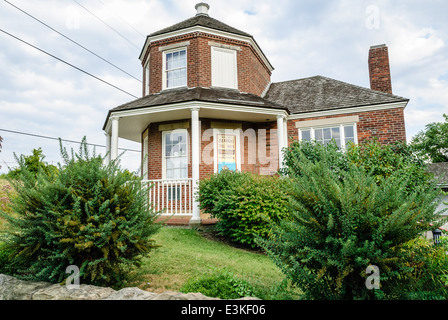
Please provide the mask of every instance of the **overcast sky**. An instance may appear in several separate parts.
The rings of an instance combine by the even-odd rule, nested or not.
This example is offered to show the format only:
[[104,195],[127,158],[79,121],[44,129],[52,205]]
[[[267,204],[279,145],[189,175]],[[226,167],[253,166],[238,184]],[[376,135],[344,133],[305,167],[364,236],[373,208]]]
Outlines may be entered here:
[[[27,0],[0,0],[0,29],[9,33],[117,87],[113,87],[65,64],[0,31],[0,129],[79,141],[86,135],[88,143],[105,145],[105,137],[102,129],[108,110],[141,96],[141,66],[138,58],[146,35],[194,16],[196,0],[89,0]],[[369,88],[367,59],[370,46],[385,43],[389,48],[393,93],[411,99],[405,111],[407,137],[408,141],[428,123],[443,121],[443,113],[448,113],[448,2],[444,0],[363,1],[245,0],[208,0],[210,16],[252,35],[274,67],[272,81],[276,82],[320,75]],[[7,165],[15,166],[13,153],[29,155],[32,149],[41,147],[49,164],[60,162],[58,141],[1,131],[4,140],[0,158],[1,172],[7,172]],[[140,152],[127,151],[122,158],[123,166],[133,171],[139,168]],[[74,44],[12,6],[8,3],[13,4],[100,56],[103,60]],[[120,139],[119,147],[140,151],[139,144]],[[69,148],[78,148],[77,143],[63,143]],[[105,153],[105,148],[97,147],[97,153]]]

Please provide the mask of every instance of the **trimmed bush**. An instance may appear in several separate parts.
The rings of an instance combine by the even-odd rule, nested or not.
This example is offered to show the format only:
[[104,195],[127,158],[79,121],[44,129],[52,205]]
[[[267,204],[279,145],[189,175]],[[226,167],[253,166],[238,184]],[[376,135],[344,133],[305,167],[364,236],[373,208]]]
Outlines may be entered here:
[[59,165],[59,170],[51,175],[40,169],[37,174],[30,172],[23,161],[19,161],[19,180],[10,180],[18,196],[11,199],[14,216],[2,213],[8,224],[6,241],[6,246],[10,253],[10,266],[15,269],[15,275],[27,280],[61,282],[69,277],[65,269],[70,265],[76,265],[80,270],[80,282],[98,285],[117,287],[123,284],[127,274],[156,246],[150,238],[158,229],[159,225],[155,224],[156,214],[148,204],[147,190],[141,185],[140,179],[120,169],[117,160],[106,166],[102,157],[94,155],[90,157],[85,138],[78,154],[69,155],[61,145],[61,153],[65,165]]
[[223,170],[218,174],[214,174],[210,178],[200,181],[198,198],[200,202],[200,208],[213,217],[220,219],[215,227],[218,233],[226,237],[231,241],[253,247],[257,247],[254,239],[255,235],[264,238],[269,236],[271,229],[269,225],[269,221],[275,221],[287,217],[288,213],[286,196],[282,189],[281,185],[284,179],[279,177],[258,176],[250,173],[238,172]]
[[230,272],[225,270],[222,270],[210,275],[205,276],[198,279],[191,279],[182,287],[181,291],[185,293],[192,292],[199,292],[210,297],[215,297],[223,299],[236,299],[248,296],[254,296],[254,289],[247,281],[240,279]]
[[[294,153],[289,155],[289,179],[285,185],[289,193],[291,213],[290,219],[272,223],[272,236],[268,239],[258,239],[257,241],[283,272],[304,292],[305,298],[312,299],[370,299],[381,298],[396,299],[400,298],[399,292],[411,292],[415,287],[408,279],[415,268],[412,257],[413,247],[408,243],[420,237],[424,231],[431,230],[445,223],[440,218],[440,212],[436,212],[439,192],[435,183],[422,182],[409,188],[410,177],[406,167],[398,167],[380,179],[363,165],[347,162],[341,166],[333,160],[344,158],[344,153],[334,148],[315,144],[306,146],[305,152],[300,148],[295,148]],[[366,268],[371,265],[378,266],[380,273],[380,289],[369,290],[366,286]]]

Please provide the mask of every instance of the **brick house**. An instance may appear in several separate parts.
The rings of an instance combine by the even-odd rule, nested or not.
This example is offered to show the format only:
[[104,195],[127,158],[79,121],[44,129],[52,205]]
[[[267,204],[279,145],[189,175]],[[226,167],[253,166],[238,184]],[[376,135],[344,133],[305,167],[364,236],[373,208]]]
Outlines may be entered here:
[[326,143],[334,138],[342,149],[349,140],[357,144],[376,136],[383,144],[406,139],[403,111],[409,100],[392,94],[387,46],[372,46],[369,53],[370,89],[357,86],[321,76],[275,83],[271,83],[270,78],[274,68],[252,36],[208,16],[209,5],[200,2],[196,7],[196,16],[148,35],[139,57],[142,64],[143,76],[142,98],[110,109],[103,127],[107,137],[109,160],[118,157],[118,137],[142,143],[142,177],[155,185],[150,192],[150,198],[159,210],[165,207],[166,213],[194,225],[205,221],[207,217],[200,213],[199,206],[192,195],[198,180],[224,169],[247,171],[263,175],[275,174],[282,162],[282,149],[294,140],[314,140]]

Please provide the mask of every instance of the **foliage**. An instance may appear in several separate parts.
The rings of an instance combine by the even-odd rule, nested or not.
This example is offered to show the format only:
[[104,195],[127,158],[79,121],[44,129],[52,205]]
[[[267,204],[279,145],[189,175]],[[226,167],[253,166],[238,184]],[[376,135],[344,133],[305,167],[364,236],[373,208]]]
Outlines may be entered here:
[[283,179],[278,177],[259,176],[254,174],[241,172],[235,172],[228,170],[223,170],[219,174],[215,174],[206,179],[200,181],[198,198],[200,202],[200,208],[219,220],[215,227],[218,233],[226,237],[232,241],[245,245],[255,247],[254,234],[264,238],[268,237],[270,232],[269,221],[272,220],[276,221],[287,216],[288,212],[286,204],[287,200],[285,195],[282,190],[281,186]]
[[64,163],[59,165],[58,174],[50,176],[40,169],[36,174],[30,170],[24,161],[19,161],[20,180],[10,180],[17,194],[11,201],[15,216],[1,213],[9,223],[6,234],[7,249],[13,252],[10,256],[10,265],[16,268],[15,275],[24,279],[55,282],[63,281],[69,276],[65,269],[70,265],[76,265],[80,270],[81,283],[110,286],[120,286],[125,280],[130,269],[140,264],[142,257],[147,255],[156,244],[149,238],[158,230],[159,225],[155,224],[156,214],[149,206],[147,199],[147,190],[141,185],[140,180],[120,169],[118,161],[113,161],[108,165],[104,165],[104,159],[94,154],[90,156],[84,137],[78,154],[70,154],[61,146],[61,153]]
[[40,172],[49,175],[53,175],[57,173],[57,167],[53,165],[49,165],[49,164],[43,161],[45,157],[41,148],[31,150],[33,155],[26,156],[21,154],[19,158],[14,154],[16,160],[19,164],[19,168],[11,169],[5,177],[12,179],[17,179],[20,177],[22,168],[25,167],[27,171],[35,176]]
[[254,288],[246,281],[239,278],[229,271],[223,270],[218,270],[212,274],[204,276],[198,279],[191,279],[186,282],[180,291],[187,293],[190,292],[199,292],[210,297],[217,297],[223,299],[236,299],[248,296],[254,296]]
[[348,170],[350,163],[359,167],[363,167],[367,173],[372,176],[377,184],[381,183],[384,179],[388,178],[395,172],[399,170],[408,177],[406,189],[411,192],[414,186],[427,183],[434,177],[427,170],[427,166],[422,157],[414,153],[413,147],[403,142],[398,142],[388,145],[382,145],[376,140],[371,140],[359,145],[351,144],[344,150],[340,150],[334,142],[324,145],[319,143],[305,142],[295,142],[285,151],[285,169],[281,172],[286,175],[292,170],[299,174],[300,168],[295,166],[295,160],[299,154],[303,154],[307,159],[313,162],[321,161],[324,153],[328,160],[328,164],[330,169],[337,174]]
[[[1,151],[2,147],[2,143],[3,139],[0,135],[0,153]],[[1,164],[0,167],[1,169]]]
[[[413,268],[407,264],[409,255],[412,249],[407,243],[419,237],[422,232],[433,229],[445,223],[435,211],[437,207],[439,191],[434,183],[424,181],[409,188],[410,177],[405,166],[397,166],[379,179],[369,165],[360,165],[361,161],[348,161],[339,166],[338,161],[347,155],[335,148],[316,144],[309,144],[304,149],[297,147],[288,157],[289,165],[289,180],[285,180],[285,190],[288,190],[291,213],[290,219],[271,223],[273,229],[271,239],[258,239],[257,241],[278,266],[305,294],[305,298],[316,299],[372,299],[380,297],[397,298],[392,294],[395,288],[404,288],[407,283],[406,276],[412,272]],[[379,267],[381,291],[368,289],[365,284],[367,275],[365,270],[370,264]],[[380,150],[376,154],[389,154]],[[379,167],[386,167],[384,163]]]
[[415,149],[418,153],[429,158],[432,163],[443,162],[448,162],[448,115],[444,114],[445,122],[436,122],[428,124],[424,130],[420,132],[412,139],[411,144]]
[[406,252],[408,254],[406,266],[412,268],[411,272],[403,274],[403,278],[401,282],[405,283],[403,287],[397,288],[392,292],[393,296],[403,299],[410,300],[446,300],[448,297],[448,243],[446,237],[441,237],[439,245],[434,245],[430,240],[422,238],[415,239],[405,244]]

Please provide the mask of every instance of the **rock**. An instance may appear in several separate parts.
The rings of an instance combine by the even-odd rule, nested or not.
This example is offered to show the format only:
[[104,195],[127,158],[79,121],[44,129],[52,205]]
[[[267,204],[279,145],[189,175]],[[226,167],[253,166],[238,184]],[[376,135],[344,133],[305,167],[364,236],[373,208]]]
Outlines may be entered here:
[[[65,285],[40,282],[25,281],[6,275],[0,274],[0,300],[220,300],[222,299],[204,296],[202,293],[184,293],[171,291],[167,291],[159,294],[145,291],[135,287],[121,289],[117,291],[111,288],[82,284],[77,288],[69,288]],[[237,300],[260,300],[257,298],[249,297],[245,297]]]
[[88,285],[81,284],[78,288],[68,289],[67,286],[59,284],[54,284],[44,288],[36,291],[32,296],[32,300],[100,300],[106,298],[115,292],[113,289],[105,287],[100,287]]
[[209,297],[206,296],[201,293],[184,293],[171,291],[168,291],[161,293],[154,297],[152,300],[220,300],[219,298],[215,298]]
[[0,300],[31,300],[34,292],[40,289],[47,287],[52,284],[44,282],[37,282],[25,281],[6,275],[0,274]]
[[158,294],[146,291],[145,291],[135,287],[130,287],[128,288],[124,288],[120,290],[113,293],[107,297],[102,299],[105,300],[150,300],[154,298]]

